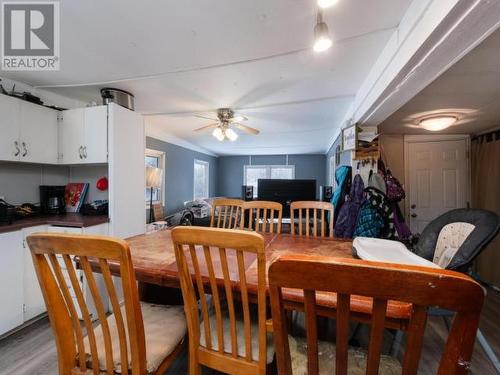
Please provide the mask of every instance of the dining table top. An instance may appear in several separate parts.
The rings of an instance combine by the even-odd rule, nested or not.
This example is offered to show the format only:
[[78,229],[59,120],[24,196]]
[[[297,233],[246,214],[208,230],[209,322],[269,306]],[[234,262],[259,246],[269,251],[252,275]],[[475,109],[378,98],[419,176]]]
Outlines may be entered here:
[[[137,281],[167,287],[180,288],[175,253],[170,230],[161,230],[125,239],[129,245],[134,269]],[[266,265],[266,272],[271,263],[281,255],[293,253],[299,254],[329,256],[340,258],[353,258],[352,241],[343,239],[299,236],[290,234],[262,233],[265,243]],[[411,305],[401,302],[389,301],[387,309],[387,317],[386,324],[388,328],[406,329],[411,312]],[[351,317],[360,321],[369,321],[371,317],[372,299],[368,297],[358,296],[351,296]],[[336,302],[336,293],[318,292],[316,297],[319,313],[323,312],[327,316],[335,316]],[[249,291],[257,289],[257,277],[256,254],[247,253],[245,257],[245,274]],[[301,290],[285,289],[282,296],[291,309],[301,309],[303,294]],[[239,279],[236,255],[232,256],[230,248],[228,251],[228,263],[231,280]],[[222,271],[217,269],[217,262],[214,262],[216,278],[222,277]],[[110,264],[111,270],[117,272],[118,268]]]

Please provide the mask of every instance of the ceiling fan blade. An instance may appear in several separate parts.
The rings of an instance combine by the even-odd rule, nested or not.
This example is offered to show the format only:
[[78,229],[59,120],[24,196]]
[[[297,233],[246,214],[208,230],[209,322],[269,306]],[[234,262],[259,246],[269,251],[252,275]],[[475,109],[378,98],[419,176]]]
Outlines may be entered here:
[[206,116],[194,114],[194,117],[203,118],[201,119],[206,119],[214,121],[220,121],[216,118],[214,118]]
[[237,128],[250,134],[254,135],[258,135],[260,132],[260,131],[254,128],[238,123],[234,122],[236,123],[232,123],[233,126]]
[[234,116],[231,120],[231,122],[237,122],[246,121],[249,119],[245,116],[241,115],[238,115]]
[[219,123],[212,123],[214,124],[210,124],[193,130],[196,132],[204,131],[205,130],[218,127],[219,125]]

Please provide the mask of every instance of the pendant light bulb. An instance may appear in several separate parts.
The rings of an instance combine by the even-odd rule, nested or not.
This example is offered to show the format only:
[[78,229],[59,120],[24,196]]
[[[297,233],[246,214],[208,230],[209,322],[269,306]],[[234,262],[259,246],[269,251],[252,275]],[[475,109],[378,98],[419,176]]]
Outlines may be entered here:
[[337,0],[317,0],[317,3],[320,8],[326,8],[330,7],[334,5],[339,1]]
[[318,14],[317,23],[314,29],[314,43],[313,48],[315,52],[322,52],[328,50],[332,45],[332,41],[329,36],[328,25],[322,20],[322,15],[320,11]]

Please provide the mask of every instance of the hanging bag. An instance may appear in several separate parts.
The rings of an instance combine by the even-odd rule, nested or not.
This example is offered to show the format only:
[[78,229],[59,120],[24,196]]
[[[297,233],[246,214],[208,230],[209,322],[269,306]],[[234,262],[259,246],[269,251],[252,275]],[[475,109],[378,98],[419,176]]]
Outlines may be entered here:
[[397,178],[392,175],[390,169],[387,169],[385,176],[386,190],[386,194],[389,201],[394,202],[398,202],[405,198],[405,192],[402,186]]

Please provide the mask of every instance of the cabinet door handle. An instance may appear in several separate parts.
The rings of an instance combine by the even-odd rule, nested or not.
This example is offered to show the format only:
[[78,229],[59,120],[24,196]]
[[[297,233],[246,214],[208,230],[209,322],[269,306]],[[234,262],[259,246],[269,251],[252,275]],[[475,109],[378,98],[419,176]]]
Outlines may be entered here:
[[87,157],[87,148],[85,145],[83,148],[83,155],[86,160]]
[[25,142],[23,142],[21,143],[23,150],[23,152],[22,157],[26,157],[28,153],[27,146]]
[[16,153],[15,151],[14,156],[17,156],[15,157],[19,156],[20,152],[19,143],[18,141],[14,141],[14,146],[16,150]]
[[79,149],[79,158],[82,159],[83,159],[83,146],[80,146]]

